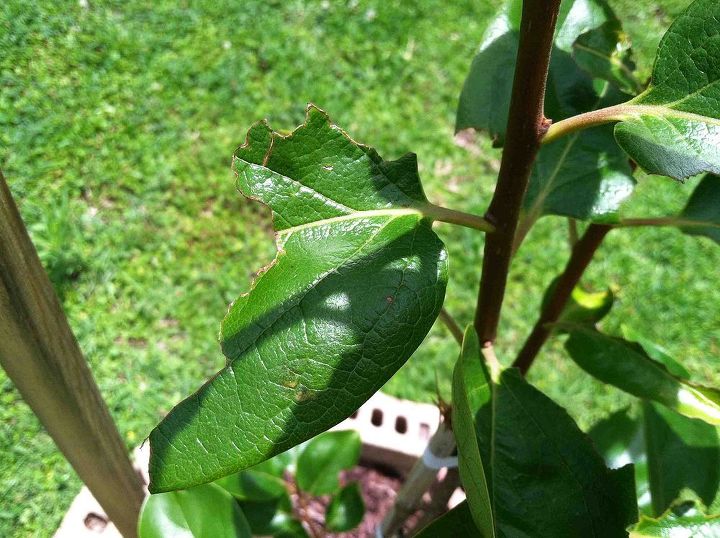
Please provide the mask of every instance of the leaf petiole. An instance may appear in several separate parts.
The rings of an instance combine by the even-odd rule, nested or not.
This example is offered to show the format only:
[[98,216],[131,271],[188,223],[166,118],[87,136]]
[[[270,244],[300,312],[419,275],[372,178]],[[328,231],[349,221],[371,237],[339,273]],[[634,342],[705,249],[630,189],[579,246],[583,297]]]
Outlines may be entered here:
[[482,217],[475,215],[443,207],[429,203],[417,208],[425,216],[434,220],[458,225],[487,232],[492,232],[496,229],[489,221]]
[[551,124],[541,142],[542,145],[548,144],[562,137],[581,130],[612,122],[621,121],[632,113],[633,106],[624,104],[620,104],[584,113],[564,119],[555,123]]

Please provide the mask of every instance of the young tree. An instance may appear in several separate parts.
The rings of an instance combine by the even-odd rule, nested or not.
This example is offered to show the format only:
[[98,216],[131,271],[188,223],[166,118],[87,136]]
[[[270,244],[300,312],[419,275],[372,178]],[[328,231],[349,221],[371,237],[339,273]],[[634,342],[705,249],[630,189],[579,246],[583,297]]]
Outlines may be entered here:
[[[456,127],[486,131],[503,151],[495,193],[484,217],[434,205],[425,197],[413,153],[391,162],[383,160],[373,148],[356,143],[318,108],[309,106],[305,123],[285,137],[262,122],[253,126],[233,159],[240,192],[271,207],[279,254],[230,309],[221,326],[220,341],[228,362],[224,369],[170,412],[151,434],[150,489],[155,494],[196,486],[254,467],[326,430],[348,417],[392,376],[416,350],[441,311],[448,277],[446,248],[431,227],[435,221],[470,227],[486,235],[475,322],[465,333],[453,380],[453,426],[467,501],[432,524],[422,535],[517,536],[665,536],[669,529],[709,536],[720,535],[720,519],[706,514],[718,511],[720,391],[693,383],[683,366],[639,335],[609,336],[595,326],[612,306],[612,294],[586,294],[577,285],[605,236],[631,226],[673,226],[720,243],[720,177],[720,119],[720,4],[715,0],[695,0],[670,28],[660,43],[650,82],[645,86],[636,77],[627,40],[618,20],[604,0],[509,0],[489,27],[461,94]],[[547,214],[589,223],[574,244],[565,269],[547,291],[541,314],[512,368],[503,368],[494,348],[512,257],[536,221]],[[585,435],[563,409],[523,379],[545,341],[552,335],[565,335],[568,356],[592,376],[640,398],[639,411],[615,413]],[[705,172],[681,214],[655,219],[626,217],[620,205],[633,193],[635,164],[647,172],[681,180]]]

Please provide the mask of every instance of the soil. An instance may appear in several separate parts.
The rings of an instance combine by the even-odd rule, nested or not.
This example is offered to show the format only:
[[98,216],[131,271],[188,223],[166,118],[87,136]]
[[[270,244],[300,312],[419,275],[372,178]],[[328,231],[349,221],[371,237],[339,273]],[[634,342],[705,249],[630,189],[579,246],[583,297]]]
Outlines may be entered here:
[[[325,535],[340,538],[376,538],[376,527],[380,525],[383,519],[393,505],[397,494],[403,482],[399,475],[390,470],[377,467],[360,466],[341,474],[342,485],[355,481],[360,483],[365,507],[365,515],[359,527],[349,532],[336,534],[329,533]],[[325,510],[330,498],[316,498],[311,501],[308,512],[316,523],[318,528],[322,528]],[[412,526],[412,521],[408,521],[409,525]]]

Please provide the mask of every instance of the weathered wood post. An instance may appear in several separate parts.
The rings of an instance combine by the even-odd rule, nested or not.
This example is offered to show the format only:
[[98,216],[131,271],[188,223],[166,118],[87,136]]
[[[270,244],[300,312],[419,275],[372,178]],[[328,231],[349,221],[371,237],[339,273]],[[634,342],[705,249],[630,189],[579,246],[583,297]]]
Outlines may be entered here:
[[136,524],[143,496],[140,480],[132,467],[122,440],[96,385],[49,280],[41,264],[3,176],[0,171],[0,363],[60,449],[125,538],[137,537]]

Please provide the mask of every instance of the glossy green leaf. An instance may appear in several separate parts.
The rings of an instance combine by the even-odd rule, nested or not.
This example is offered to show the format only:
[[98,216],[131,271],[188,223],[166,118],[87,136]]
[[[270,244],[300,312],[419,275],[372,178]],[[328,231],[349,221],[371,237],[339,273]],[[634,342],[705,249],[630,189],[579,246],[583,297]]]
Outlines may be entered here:
[[654,514],[658,515],[665,511],[685,488],[691,489],[706,504],[710,506],[717,496],[720,485],[720,445],[717,428],[698,420],[688,418],[658,404],[644,403],[643,410],[649,481]]
[[[473,445],[463,440],[467,432],[461,432],[458,439],[461,462],[465,460],[466,470],[485,473],[484,481],[472,478],[468,498],[475,524],[491,530],[484,530],[487,536],[523,536],[544,537],[573,536],[618,536],[637,517],[632,467],[609,471],[590,442],[564,410],[524,380],[517,370],[511,369],[493,375],[498,380],[494,382],[487,368],[481,367],[483,378],[479,380],[471,361],[482,365],[480,357],[469,357],[469,345],[461,356],[456,376],[469,375],[464,384],[454,379],[454,391],[465,389],[466,399],[477,408],[472,410],[482,467],[468,465],[476,456],[469,455]],[[485,498],[481,495],[479,506],[474,506],[483,482],[487,484],[493,512],[488,514]],[[454,394],[454,402],[463,401],[459,394]]]
[[485,538],[475,526],[467,500],[463,502],[432,522],[415,535],[418,538],[453,538],[481,536]]
[[294,516],[291,501],[288,494],[268,501],[240,501],[240,506],[244,513],[254,536],[268,536],[290,538],[307,538],[307,533],[300,522]]
[[[611,289],[600,292],[587,291],[580,286],[576,286],[571,293],[571,295],[558,321],[568,323],[573,323],[594,325],[604,318],[610,311],[614,303],[614,295]],[[544,309],[554,292],[557,284],[558,276],[551,283],[546,290],[543,297],[541,309]]]
[[615,126],[615,137],[620,146],[647,172],[682,179],[704,172],[720,173],[720,3],[715,0],[696,0],[673,23],[659,45],[650,85],[647,90],[632,100],[618,112],[622,121]]
[[314,495],[334,494],[339,487],[338,476],[341,471],[355,467],[360,459],[361,441],[359,434],[355,431],[337,431],[323,433],[310,441],[304,448],[298,457],[296,473],[297,484],[301,490]]
[[640,85],[634,74],[635,64],[632,58],[631,44],[628,35],[623,31],[617,19],[610,19],[600,26],[581,35],[573,44],[573,57],[578,65],[594,78],[598,78],[610,82],[626,93],[633,95],[641,90]]
[[690,374],[687,369],[683,366],[671,356],[668,350],[645,337],[645,336],[627,326],[621,326],[622,332],[625,339],[634,342],[642,347],[643,351],[652,359],[661,363],[665,366],[672,375],[684,379],[690,379]]
[[447,255],[443,245],[417,208],[426,203],[413,154],[394,161],[383,161],[373,149],[356,144],[321,111],[310,106],[306,122],[289,136],[282,136],[261,123],[250,129],[246,143],[236,151],[235,164],[242,192],[269,205],[273,211],[279,252],[274,262],[255,280],[249,293],[240,297],[232,306],[221,327],[221,345],[228,358],[227,366],[195,393],[175,407],[151,434],[150,489],[155,492],[176,489],[212,480],[243,470],[325,431],[353,413],[401,367],[425,337],[438,314],[443,301],[447,277]]
[[567,326],[563,326],[571,334],[565,346],[572,359],[587,372],[601,381],[615,386],[637,397],[658,402],[690,418],[698,418],[710,424],[720,425],[720,391],[694,384],[686,380],[673,375],[664,365],[650,358],[640,345],[629,342],[622,339],[608,336],[585,326]]
[[720,534],[720,515],[708,516],[694,503],[683,502],[678,506],[674,506],[658,518],[642,517],[630,532],[630,538],[717,538]]
[[692,226],[685,225],[680,228],[687,234],[705,236],[720,244],[720,176],[709,174],[702,178],[689,199],[679,218],[686,221],[688,220],[693,222]]
[[603,457],[609,468],[617,469],[629,464],[633,464],[635,477],[636,496],[641,514],[653,515],[649,481],[646,449],[642,418],[638,419],[631,417],[627,407],[614,413],[595,424],[588,433],[598,451]]
[[276,458],[272,458],[247,470],[219,479],[215,483],[232,494],[235,498],[240,500],[263,501],[279,497],[286,492],[286,485],[282,475],[282,468],[278,473]]
[[476,432],[477,428],[475,412],[488,400],[488,393],[491,389],[483,367],[478,337],[472,325],[465,330],[461,354],[453,372],[453,430],[457,443],[460,475],[467,497],[472,516],[482,536],[489,538],[495,536],[495,531],[489,487],[481,456]]
[[251,538],[251,531],[243,513],[234,498],[221,488],[213,484],[206,484],[186,490],[150,495],[144,503],[139,521],[138,530],[139,538]]
[[[546,215],[556,215],[597,222],[617,222],[619,207],[633,192],[635,183],[627,156],[617,145],[613,137],[612,126],[607,125],[574,133],[541,147],[530,180],[523,206],[523,221],[520,228],[528,228],[540,217]],[[582,107],[582,111],[592,110],[625,100],[626,96],[608,87],[603,97],[596,97],[587,105]],[[590,78],[578,72],[575,84],[568,88],[568,95],[573,96],[575,91],[591,92],[592,84]],[[560,103],[554,112],[549,104],[546,111],[556,120],[576,114],[578,110],[569,109]],[[577,69],[568,61],[568,69]]]
[[[493,139],[501,145],[504,138],[519,38],[522,0],[506,0],[498,16],[487,27],[460,96],[455,130],[470,128],[487,131]],[[577,37],[615,18],[608,6],[603,0],[567,0],[562,3],[556,28],[555,44],[556,52],[562,52],[572,63],[569,54]],[[566,76],[568,65],[551,66],[548,89],[550,94],[547,102],[574,100],[578,97],[577,88],[571,96],[573,83]],[[561,55],[553,53],[553,63]],[[589,98],[592,103],[592,87]]]
[[338,494],[333,497],[327,509],[325,521],[327,529],[334,532],[345,532],[354,528],[360,524],[364,515],[365,508],[359,484],[355,482],[349,484],[340,490]]

